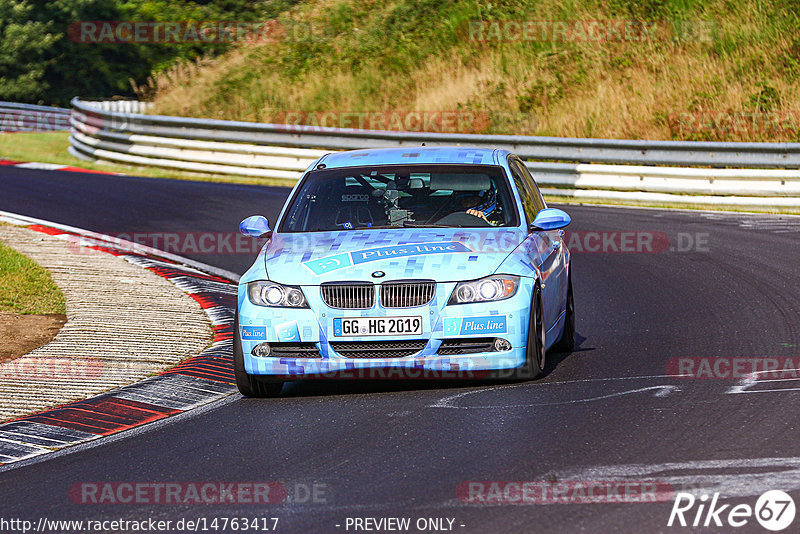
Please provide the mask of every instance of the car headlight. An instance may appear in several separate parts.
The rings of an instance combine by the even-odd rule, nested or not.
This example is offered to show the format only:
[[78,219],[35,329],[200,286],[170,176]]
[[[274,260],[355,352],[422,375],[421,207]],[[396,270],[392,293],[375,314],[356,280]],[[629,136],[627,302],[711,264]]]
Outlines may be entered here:
[[248,283],[248,296],[251,303],[258,306],[279,307],[307,308],[309,307],[302,291],[299,287],[285,286],[274,282],[266,281],[257,281]]
[[494,275],[477,280],[465,282],[461,282],[457,284],[449,300],[448,304],[460,304],[497,301],[506,299],[515,295],[519,286],[520,277],[509,275]]

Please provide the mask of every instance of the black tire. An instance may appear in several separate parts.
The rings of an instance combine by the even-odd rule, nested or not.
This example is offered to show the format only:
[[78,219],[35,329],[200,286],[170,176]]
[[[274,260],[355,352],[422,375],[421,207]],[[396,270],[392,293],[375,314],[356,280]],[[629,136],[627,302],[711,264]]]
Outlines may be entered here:
[[531,380],[539,377],[542,373],[546,364],[544,316],[541,289],[538,282],[534,289],[534,294],[532,299],[526,350],[526,361],[524,365],[521,369],[524,372],[520,378]]
[[255,376],[248,374],[245,370],[239,327],[238,313],[236,313],[234,321],[233,350],[233,366],[237,387],[242,395],[249,397],[263,398],[266,397],[275,397],[279,395],[283,386],[283,381],[266,381]]
[[568,280],[568,285],[564,326],[561,337],[552,347],[552,351],[561,353],[570,352],[574,349],[575,341],[575,315],[572,282],[570,273]]

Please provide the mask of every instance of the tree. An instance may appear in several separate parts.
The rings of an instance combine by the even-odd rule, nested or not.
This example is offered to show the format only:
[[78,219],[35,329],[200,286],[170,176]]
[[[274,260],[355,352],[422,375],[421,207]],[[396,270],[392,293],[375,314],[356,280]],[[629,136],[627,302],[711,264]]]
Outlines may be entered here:
[[154,70],[166,68],[176,61],[193,59],[201,55],[215,55],[227,50],[228,44],[194,42],[184,43],[111,43],[81,42],[69,28],[83,21],[180,21],[261,20],[265,17],[272,18],[296,0],[273,0],[258,2],[243,0],[190,1],[180,0],[0,0],[0,100],[65,105],[75,96],[90,98],[107,98],[115,95],[134,96],[132,83],[143,83]]

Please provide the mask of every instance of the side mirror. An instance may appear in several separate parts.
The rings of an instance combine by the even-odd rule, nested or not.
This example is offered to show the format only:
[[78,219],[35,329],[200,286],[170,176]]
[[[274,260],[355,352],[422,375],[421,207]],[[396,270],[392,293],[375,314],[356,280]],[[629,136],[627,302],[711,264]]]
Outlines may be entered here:
[[530,231],[540,230],[547,231],[559,229],[567,226],[571,221],[570,216],[562,210],[554,208],[547,208],[538,212],[534,220],[530,226]]
[[246,218],[239,224],[239,230],[243,235],[257,238],[268,237],[272,230],[270,229],[268,219],[259,215]]

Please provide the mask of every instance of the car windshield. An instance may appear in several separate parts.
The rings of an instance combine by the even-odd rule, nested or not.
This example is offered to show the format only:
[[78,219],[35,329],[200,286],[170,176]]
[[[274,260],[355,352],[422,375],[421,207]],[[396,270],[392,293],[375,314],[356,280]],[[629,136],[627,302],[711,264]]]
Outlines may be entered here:
[[389,165],[315,170],[307,174],[291,202],[290,207],[280,227],[280,232],[304,232],[403,227],[457,227],[467,228],[517,226],[517,213],[503,168],[496,166],[462,165],[427,165],[407,166]]

